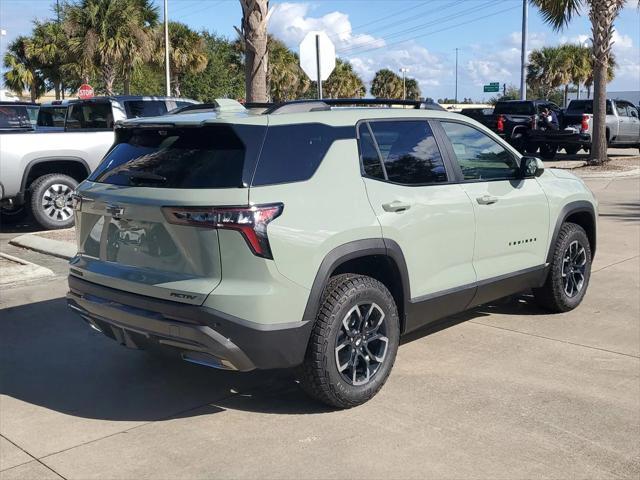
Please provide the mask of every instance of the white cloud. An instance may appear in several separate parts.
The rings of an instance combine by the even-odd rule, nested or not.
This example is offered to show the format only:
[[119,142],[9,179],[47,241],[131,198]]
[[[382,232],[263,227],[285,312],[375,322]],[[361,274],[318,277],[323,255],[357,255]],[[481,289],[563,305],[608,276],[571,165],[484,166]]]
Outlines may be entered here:
[[299,43],[307,32],[314,30],[324,30],[334,42],[339,57],[349,60],[358,74],[369,84],[377,70],[385,68],[398,72],[401,67],[409,68],[408,76],[416,78],[425,96],[432,96],[429,91],[431,87],[440,85],[442,78],[452,74],[450,67],[446,67],[442,60],[424,47],[414,42],[409,42],[387,48],[380,48],[386,45],[384,39],[367,34],[354,32],[348,14],[336,11],[315,18],[309,14],[312,6],[307,3],[281,3],[276,6],[271,18],[269,26],[269,32],[286,43],[289,48],[297,50]]

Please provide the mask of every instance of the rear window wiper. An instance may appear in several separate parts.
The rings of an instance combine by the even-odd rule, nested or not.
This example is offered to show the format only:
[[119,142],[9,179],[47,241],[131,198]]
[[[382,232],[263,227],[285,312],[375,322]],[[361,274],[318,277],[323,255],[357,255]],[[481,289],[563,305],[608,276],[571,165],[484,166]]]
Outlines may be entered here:
[[127,175],[131,183],[135,184],[144,183],[166,183],[167,179],[166,177],[156,174],[148,172],[136,172]]

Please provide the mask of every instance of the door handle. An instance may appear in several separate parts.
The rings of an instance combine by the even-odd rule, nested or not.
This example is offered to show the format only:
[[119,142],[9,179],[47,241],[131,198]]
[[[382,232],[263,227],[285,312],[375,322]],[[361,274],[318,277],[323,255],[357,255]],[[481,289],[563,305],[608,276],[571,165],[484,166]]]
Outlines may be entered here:
[[388,212],[395,212],[397,213],[408,210],[411,206],[410,204],[396,200],[382,205],[383,209]]
[[476,199],[479,204],[484,205],[489,205],[498,202],[498,198],[490,195],[484,195]]

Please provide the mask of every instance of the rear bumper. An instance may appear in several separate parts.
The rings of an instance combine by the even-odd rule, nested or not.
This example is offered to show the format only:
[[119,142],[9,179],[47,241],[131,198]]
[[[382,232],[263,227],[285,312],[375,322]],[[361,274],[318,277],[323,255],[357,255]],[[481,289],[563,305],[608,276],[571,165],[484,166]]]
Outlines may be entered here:
[[237,318],[209,308],[184,304],[133,294],[92,283],[70,275],[69,280],[68,306],[94,328],[123,345],[132,348],[152,348],[174,353],[188,361],[223,369],[245,371],[256,369],[285,368],[299,365],[303,360],[312,326],[311,322],[304,321],[273,325],[264,325]]
[[587,133],[568,133],[564,130],[554,131],[544,131],[530,130],[527,136],[528,140],[536,143],[540,143],[558,145],[578,145],[585,146],[591,144],[591,136]]

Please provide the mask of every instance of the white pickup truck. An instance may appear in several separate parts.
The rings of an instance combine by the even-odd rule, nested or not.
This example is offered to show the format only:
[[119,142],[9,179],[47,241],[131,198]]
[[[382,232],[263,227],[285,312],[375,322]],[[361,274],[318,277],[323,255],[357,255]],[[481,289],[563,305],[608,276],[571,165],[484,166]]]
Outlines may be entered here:
[[0,213],[3,223],[19,220],[30,211],[35,221],[45,229],[68,228],[74,223],[71,195],[76,186],[96,167],[114,142],[114,126],[117,121],[132,118],[165,115],[168,111],[197,102],[190,100],[164,97],[114,96],[68,102],[64,129],[51,129],[25,128],[0,130]]
[[[606,104],[606,133],[608,146],[618,148],[640,148],[640,121],[638,109],[630,101],[607,99]],[[593,125],[593,100],[572,100],[568,105],[563,116],[563,127],[576,129],[591,136]],[[568,153],[570,148],[576,148],[569,153],[574,153],[580,148],[576,145],[565,148]]]

